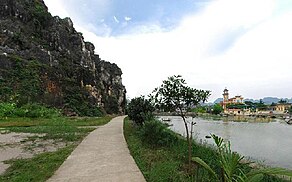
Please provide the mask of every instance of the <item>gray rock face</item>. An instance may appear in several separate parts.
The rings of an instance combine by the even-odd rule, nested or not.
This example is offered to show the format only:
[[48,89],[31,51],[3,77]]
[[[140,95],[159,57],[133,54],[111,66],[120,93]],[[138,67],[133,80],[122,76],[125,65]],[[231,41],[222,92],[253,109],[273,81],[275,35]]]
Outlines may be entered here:
[[53,17],[48,13],[47,8],[42,0],[0,0],[0,80],[1,84],[0,93],[0,99],[6,101],[9,99],[20,104],[28,102],[39,102],[58,107],[63,109],[68,112],[74,112],[80,115],[95,115],[95,108],[99,107],[109,113],[123,113],[125,104],[125,95],[126,91],[121,79],[122,71],[117,65],[102,60],[94,52],[95,47],[92,43],[84,41],[82,34],[76,31],[70,18],[62,19],[58,17]]

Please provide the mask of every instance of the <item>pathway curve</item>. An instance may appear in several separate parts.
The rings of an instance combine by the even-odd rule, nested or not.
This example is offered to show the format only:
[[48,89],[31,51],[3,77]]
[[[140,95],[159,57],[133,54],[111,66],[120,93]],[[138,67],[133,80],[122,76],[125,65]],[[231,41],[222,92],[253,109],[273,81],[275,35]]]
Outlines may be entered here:
[[95,130],[88,135],[77,147],[61,166],[47,182],[75,182],[79,181],[94,182],[92,181],[101,182],[146,182],[141,172],[129,152],[123,133],[123,121],[125,116],[117,117],[113,119],[107,124]]

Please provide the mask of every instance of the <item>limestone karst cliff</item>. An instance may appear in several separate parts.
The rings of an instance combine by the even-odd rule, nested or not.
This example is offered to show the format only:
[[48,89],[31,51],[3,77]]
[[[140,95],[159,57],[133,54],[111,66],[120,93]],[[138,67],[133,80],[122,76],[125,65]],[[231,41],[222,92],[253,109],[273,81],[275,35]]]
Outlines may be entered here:
[[76,31],[70,18],[62,19],[58,17],[52,17],[47,8],[42,0],[0,0],[0,100],[24,104],[28,102],[38,102],[63,109],[66,113],[76,113],[80,115],[97,115],[98,110],[103,110],[109,113],[121,113],[124,111],[126,90],[122,83],[122,71],[116,64],[107,62],[100,59],[99,55],[94,53],[95,46],[89,42],[85,42],[82,34]]

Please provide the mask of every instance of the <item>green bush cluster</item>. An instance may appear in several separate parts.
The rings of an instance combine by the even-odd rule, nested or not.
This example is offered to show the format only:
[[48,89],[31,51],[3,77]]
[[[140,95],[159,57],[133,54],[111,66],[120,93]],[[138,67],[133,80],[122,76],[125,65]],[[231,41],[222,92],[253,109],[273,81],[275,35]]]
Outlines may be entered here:
[[177,135],[167,128],[167,126],[159,121],[152,119],[154,120],[146,121],[145,123],[138,131],[142,141],[151,146],[157,147],[164,146],[171,146],[175,144],[178,140],[178,139]]
[[131,100],[127,107],[127,113],[130,119],[132,120],[138,125],[142,126],[146,120],[153,118],[153,113],[152,113],[155,109],[151,102],[143,96],[139,97],[137,97]]
[[29,103],[19,107],[14,103],[9,103],[3,102],[5,103],[0,103],[0,117],[20,117],[39,118],[50,118],[60,116],[60,111],[56,109],[46,107],[37,103]]
[[15,109],[15,104],[13,103],[0,103],[0,117],[6,117],[12,115]]
[[215,104],[212,109],[212,114],[221,114],[219,113],[223,112],[223,107],[219,104]]

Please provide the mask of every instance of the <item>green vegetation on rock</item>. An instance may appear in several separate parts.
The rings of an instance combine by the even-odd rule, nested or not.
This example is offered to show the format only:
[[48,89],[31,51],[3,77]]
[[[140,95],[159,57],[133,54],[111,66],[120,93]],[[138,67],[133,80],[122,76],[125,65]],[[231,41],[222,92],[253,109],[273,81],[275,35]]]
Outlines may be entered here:
[[66,115],[91,116],[100,116],[105,113],[112,114],[119,114],[124,112],[125,108],[125,96],[126,90],[122,83],[122,71],[117,65],[104,61],[95,53],[93,44],[89,42],[85,42],[82,34],[76,31],[73,26],[73,22],[68,18],[62,19],[58,17],[52,17],[43,1],[41,0],[14,0],[12,1],[1,1],[1,7],[6,7],[1,9],[0,18],[6,21],[0,21],[0,102],[9,102],[16,103],[18,107],[27,104],[36,103],[61,109]]

